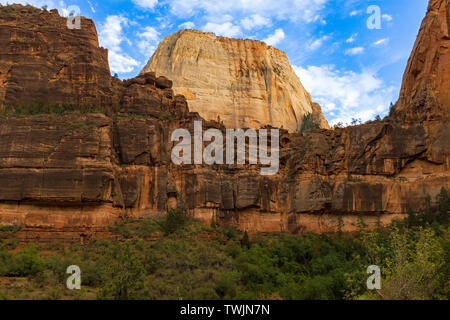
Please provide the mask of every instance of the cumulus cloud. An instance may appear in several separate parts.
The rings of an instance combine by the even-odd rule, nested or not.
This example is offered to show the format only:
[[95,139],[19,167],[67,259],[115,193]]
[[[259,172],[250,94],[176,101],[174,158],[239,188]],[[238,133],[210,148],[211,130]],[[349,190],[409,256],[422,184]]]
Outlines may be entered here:
[[195,27],[195,23],[191,22],[192,21],[188,21],[183,23],[178,26],[181,29],[193,29]]
[[149,9],[153,10],[156,5],[157,5],[158,1],[159,0],[132,0],[137,6],[142,8],[145,9]]
[[123,27],[128,25],[128,19],[119,15],[111,15],[106,18],[105,24],[100,25],[99,38],[100,45],[108,49],[109,49],[109,61],[111,72],[126,73],[133,71],[135,67],[139,65],[137,61],[125,53],[123,51],[121,47],[122,42],[130,42],[123,33]]
[[111,15],[107,17],[105,23],[100,26],[99,39],[101,45],[111,50],[116,51],[121,51],[120,45],[124,39],[123,30],[123,26],[128,26],[128,18],[118,15]]
[[344,123],[350,123],[353,117],[365,121],[372,119],[377,115],[381,115],[388,111],[390,103],[395,99],[395,88],[387,85],[377,76],[376,72],[368,70],[364,70],[360,73],[338,70],[333,66],[309,66],[305,68],[294,66],[294,69],[305,87],[310,93],[315,101],[321,105],[324,112],[328,117],[331,124]]
[[283,30],[280,28],[276,30],[274,34],[271,35],[267,38],[263,40],[267,45],[271,46],[275,46],[285,38],[285,34]]
[[272,19],[297,21],[300,20],[308,22],[317,21],[319,18],[319,13],[324,7],[329,0],[280,0],[276,1],[270,0],[232,0],[222,1],[200,0],[193,0],[189,1],[183,0],[173,0],[169,3],[171,12],[181,18],[188,18],[200,13],[210,17],[216,17],[225,14],[230,14],[234,16],[240,14],[247,15],[257,14],[264,17]]
[[112,72],[123,73],[127,73],[133,71],[135,67],[139,66],[139,62],[138,62],[127,54],[119,53],[118,53],[114,51],[109,51],[109,58],[110,68]]
[[265,26],[267,26],[271,24],[271,20],[262,16],[258,14],[254,14],[250,16],[243,19],[242,18],[241,24],[243,28],[247,30],[251,30],[255,28],[259,28]]
[[237,37],[242,35],[242,33],[240,27],[230,22],[225,22],[221,24],[219,23],[208,22],[202,29],[207,32],[212,32],[219,36],[230,37]]
[[345,52],[346,55],[358,55],[364,53],[365,50],[364,47],[356,47],[348,49]]
[[148,58],[153,55],[153,54],[156,49],[157,44],[159,40],[159,34],[160,34],[155,28],[148,26],[143,29],[143,32],[138,33],[138,38],[140,39],[137,44],[137,45],[141,53],[148,57]]

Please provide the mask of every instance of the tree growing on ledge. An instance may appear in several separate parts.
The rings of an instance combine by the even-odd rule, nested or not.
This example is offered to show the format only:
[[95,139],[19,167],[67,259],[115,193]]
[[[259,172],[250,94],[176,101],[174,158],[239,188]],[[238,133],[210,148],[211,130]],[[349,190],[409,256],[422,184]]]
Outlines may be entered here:
[[315,121],[312,114],[308,114],[303,117],[302,125],[300,131],[301,134],[306,133],[312,130],[320,128],[319,124],[316,122]]

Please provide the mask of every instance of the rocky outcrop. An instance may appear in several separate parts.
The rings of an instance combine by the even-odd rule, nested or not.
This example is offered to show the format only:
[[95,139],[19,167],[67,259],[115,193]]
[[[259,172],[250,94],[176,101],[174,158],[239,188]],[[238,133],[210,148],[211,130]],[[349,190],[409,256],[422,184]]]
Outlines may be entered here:
[[[258,166],[174,166],[167,160],[170,148],[159,149],[160,165],[157,173],[140,170],[139,177],[133,180],[133,190],[143,190],[133,197],[135,204],[129,204],[130,208],[136,208],[140,198],[150,196],[152,208],[156,212],[182,199],[187,209],[195,216],[209,222],[213,219],[252,232],[288,231],[297,232],[303,230],[320,232],[336,230],[341,218],[342,230],[353,231],[357,229],[358,217],[373,226],[378,223],[386,224],[405,215],[410,208],[419,208],[423,206],[428,196],[434,197],[442,187],[449,187],[450,148],[445,146],[450,130],[450,125],[444,123],[438,126],[424,127],[420,125],[403,126],[387,123],[380,123],[328,131],[320,130],[304,135],[295,135],[284,132],[281,138],[281,170],[278,175],[269,177],[261,176]],[[154,140],[161,141],[174,128],[181,126],[193,130],[191,121],[168,125],[167,133],[159,132]],[[127,120],[120,125],[125,129],[136,127],[137,120]],[[151,181],[149,189],[140,189],[141,181]],[[126,149],[135,149],[134,145],[126,144],[122,152],[131,153]],[[142,159],[136,158],[129,165],[142,164]],[[204,129],[217,126],[207,122]],[[134,150],[132,154],[142,154],[144,150]],[[146,142],[137,140],[137,145],[145,146]],[[140,125],[146,127],[144,120],[139,120]],[[140,134],[141,139],[147,139],[145,134]]]
[[114,84],[119,80],[111,77],[107,57],[107,50],[99,47],[96,28],[92,20],[83,17],[81,21],[81,29],[67,29],[67,19],[60,16],[56,10],[48,11],[35,8],[31,6],[12,5],[0,7],[0,108],[6,104],[30,104],[34,103],[55,104],[71,104],[77,106],[86,105],[107,108],[118,106],[118,98],[113,90]]
[[[186,114],[181,120],[162,120],[149,116],[139,116],[132,113],[120,113],[114,120],[104,115],[31,116],[26,119],[11,117],[0,119],[1,152],[0,173],[0,223],[17,223],[24,226],[21,239],[28,241],[60,240],[65,231],[67,235],[66,241],[78,240],[83,241],[92,236],[103,236],[106,226],[124,217],[149,217],[161,215],[169,208],[183,203],[190,214],[208,223],[212,220],[251,232],[321,232],[337,230],[356,231],[361,220],[369,226],[386,225],[404,216],[410,208],[420,208],[425,204],[427,196],[434,197],[443,186],[449,188],[450,149],[447,142],[450,135],[449,123],[402,126],[390,123],[381,123],[334,130],[318,130],[304,135],[281,132],[281,165],[279,175],[262,177],[259,166],[241,165],[223,166],[175,165],[170,160],[171,147],[170,134],[176,128],[187,128],[192,133],[195,114]],[[218,123],[204,121],[204,130],[209,128],[226,129]]]
[[322,129],[329,127],[318,105],[313,105],[310,96],[304,88],[291,66],[285,53],[258,41],[230,39],[194,30],[181,30],[163,40],[142,72],[153,71],[167,76],[174,80],[174,91],[185,96],[192,111],[198,112],[206,120],[217,120],[229,128],[253,128],[258,129],[266,125],[285,128],[291,132],[299,131],[304,115],[314,112],[322,116],[320,123]]
[[419,120],[448,119],[450,116],[450,2],[447,0],[430,0],[426,16],[422,23],[417,39],[407,65],[398,102],[394,108],[393,116],[397,119],[403,120]]
[[[0,115],[0,224],[18,224],[22,226],[19,236],[21,241],[79,241],[83,243],[92,237],[108,237],[108,225],[125,218],[155,217],[182,203],[190,214],[208,223],[212,220],[251,232],[298,232],[355,231],[362,222],[370,226],[385,225],[405,216],[409,208],[417,209],[425,205],[428,196],[434,199],[442,187],[450,188],[450,125],[448,121],[401,122],[394,119],[334,130],[319,129],[303,134],[280,131],[280,168],[277,175],[261,176],[260,165],[174,165],[171,160],[171,132],[182,127],[193,133],[195,120],[202,120],[197,112],[190,112],[185,97],[174,93],[172,81],[165,77],[156,77],[155,73],[144,73],[124,82],[109,77],[104,93],[111,89],[111,99],[119,104],[118,110],[99,113],[36,114],[31,115],[8,113]],[[69,87],[60,84],[45,98],[54,99],[62,96]],[[203,120],[204,131],[210,128],[226,131],[222,122]],[[30,73],[37,80],[20,84],[36,91],[40,73]],[[33,61],[36,51],[21,51],[19,59]],[[28,102],[26,94],[13,96],[18,104]],[[71,61],[81,61],[87,52],[77,51]],[[322,117],[312,103],[312,115],[318,123]],[[77,79],[90,79],[91,70],[81,68],[85,73]],[[54,25],[55,34],[65,38],[65,32]],[[21,74],[21,65],[17,63],[15,72]],[[435,91],[434,96],[440,101],[441,92]],[[43,13],[39,18],[46,22],[47,13]],[[17,59],[13,50],[9,60]],[[30,14],[19,8],[22,16]],[[12,65],[5,55],[2,60]],[[12,83],[6,81],[3,90]],[[62,40],[56,36],[55,43]]]

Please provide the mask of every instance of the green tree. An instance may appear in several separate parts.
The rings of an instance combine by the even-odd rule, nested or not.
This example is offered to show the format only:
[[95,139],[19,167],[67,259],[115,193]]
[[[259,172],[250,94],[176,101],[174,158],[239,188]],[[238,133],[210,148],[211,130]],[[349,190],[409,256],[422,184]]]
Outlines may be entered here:
[[306,133],[312,130],[320,128],[319,124],[316,123],[314,119],[312,114],[308,114],[303,117],[302,125],[301,126],[300,133]]
[[246,230],[241,241],[241,244],[242,248],[246,248],[249,249],[251,245],[250,240],[248,234],[248,233]]
[[437,291],[441,285],[447,281],[442,272],[445,262],[445,252],[441,242],[434,232],[431,228],[423,229],[413,232],[407,229],[403,230],[396,228],[391,235],[393,257],[387,260],[385,272],[386,278],[382,283],[382,288],[379,293],[383,299],[419,300],[434,299]]
[[157,222],[161,230],[166,236],[171,234],[179,230],[187,224],[189,220],[189,218],[185,213],[184,209],[181,207],[179,207],[175,209],[169,209],[169,210],[166,216],[163,220]]
[[125,243],[118,243],[110,247],[102,261],[102,265],[104,269],[104,284],[98,293],[97,298],[104,300],[110,299],[119,300],[138,299],[142,297],[145,277],[145,269],[142,263],[143,257],[134,247],[129,241]]

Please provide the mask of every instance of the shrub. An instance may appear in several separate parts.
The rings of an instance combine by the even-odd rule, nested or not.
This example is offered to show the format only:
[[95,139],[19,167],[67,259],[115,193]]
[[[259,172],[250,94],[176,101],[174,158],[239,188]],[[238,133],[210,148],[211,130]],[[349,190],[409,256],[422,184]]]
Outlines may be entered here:
[[120,223],[112,226],[109,226],[109,231],[113,233],[117,234],[127,239],[132,237],[132,233],[129,227],[129,226],[124,223]]
[[154,234],[158,227],[158,224],[153,220],[149,219],[145,219],[143,220],[139,220],[137,225],[135,229],[136,229],[136,235],[142,238],[145,238],[150,236]]
[[244,235],[241,241],[241,244],[242,248],[246,248],[249,249],[251,245],[249,237],[247,231],[245,231]]
[[30,246],[24,248],[16,254],[12,255],[7,266],[6,276],[10,276],[21,277],[34,276],[43,271],[45,266],[44,261],[40,256],[38,249],[34,246]]
[[441,285],[445,284],[448,280],[442,272],[445,262],[445,250],[432,229],[422,229],[413,234],[403,230],[395,229],[391,236],[393,254],[392,258],[387,260],[385,271],[387,275],[382,287],[379,293],[383,299],[422,300],[436,298],[435,294]]
[[302,125],[300,131],[301,134],[306,133],[311,131],[312,130],[320,128],[319,124],[316,123],[314,119],[312,114],[308,114],[303,117]]
[[187,216],[182,208],[178,208],[174,209],[170,209],[164,219],[156,222],[159,226],[164,235],[169,235],[179,230],[187,224],[189,220],[189,217]]
[[129,242],[125,243],[116,243],[110,248],[108,250],[102,260],[102,264],[104,271],[104,284],[97,295],[98,298],[104,300],[108,299],[121,300],[138,299],[142,297],[142,292],[145,274],[145,270],[142,264],[142,257]]

